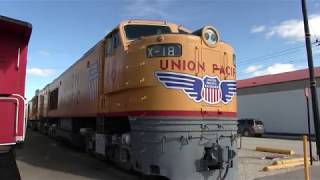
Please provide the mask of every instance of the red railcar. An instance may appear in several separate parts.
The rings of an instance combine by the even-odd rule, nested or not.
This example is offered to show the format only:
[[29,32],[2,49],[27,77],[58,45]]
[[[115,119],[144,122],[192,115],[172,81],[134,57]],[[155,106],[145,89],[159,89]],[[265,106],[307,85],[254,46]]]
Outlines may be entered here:
[[25,133],[25,100],[24,96],[25,92],[25,82],[27,58],[28,44],[32,29],[32,25],[26,22],[21,21],[2,16],[0,16],[0,152],[6,152],[19,142],[24,141]]

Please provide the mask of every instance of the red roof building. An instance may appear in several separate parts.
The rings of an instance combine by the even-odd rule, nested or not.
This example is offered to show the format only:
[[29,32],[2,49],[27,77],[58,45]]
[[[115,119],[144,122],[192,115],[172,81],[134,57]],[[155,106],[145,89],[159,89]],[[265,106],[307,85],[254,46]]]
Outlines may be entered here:
[[[261,76],[237,81],[238,109],[238,119],[247,118],[252,118],[261,120],[264,124],[265,131],[268,133],[287,134],[303,134],[308,132],[307,121],[306,101],[305,92],[305,88],[310,86],[309,79],[309,73],[308,69],[304,69],[295,71],[282,73],[278,74]],[[320,77],[320,67],[315,68],[315,74],[319,83]],[[320,87],[317,82],[318,101],[320,102]],[[313,133],[313,122],[311,122],[311,130]]]
[[[280,83],[293,81],[304,80],[309,78],[309,73],[308,69],[303,69],[299,70],[277,74],[260,76],[242,80],[238,80],[237,83],[237,88],[239,89],[253,87],[258,86],[275,84]],[[316,67],[318,68],[315,68],[315,73],[316,77],[320,77],[320,67]]]

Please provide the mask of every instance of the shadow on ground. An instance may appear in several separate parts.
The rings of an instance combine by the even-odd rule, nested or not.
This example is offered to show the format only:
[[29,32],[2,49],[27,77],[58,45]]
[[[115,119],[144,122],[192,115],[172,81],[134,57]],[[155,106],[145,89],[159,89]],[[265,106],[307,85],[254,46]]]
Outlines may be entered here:
[[5,153],[0,153],[0,179],[1,179],[20,180],[20,176],[15,160],[14,162],[14,157],[13,153],[9,152]]
[[[86,179],[97,179],[120,180],[128,180],[126,179],[134,180],[141,179],[138,175],[134,173],[130,173],[116,168],[110,164],[103,161],[97,159],[89,155],[82,152],[79,152],[56,141],[36,132],[29,130],[27,134],[26,140],[23,148],[17,151],[16,155],[16,159],[19,165],[19,161],[28,164],[28,166],[19,166],[19,168],[21,175],[26,174],[29,176],[36,176],[40,173],[39,169],[34,169],[33,165],[44,170],[50,170],[46,173],[54,172],[58,171],[64,174],[68,174],[75,175],[76,178],[80,176]],[[38,179],[31,177],[26,177],[25,179]],[[60,179],[57,177],[52,177],[52,179]],[[50,174],[45,176],[50,177]],[[34,171],[36,172],[29,172]]]

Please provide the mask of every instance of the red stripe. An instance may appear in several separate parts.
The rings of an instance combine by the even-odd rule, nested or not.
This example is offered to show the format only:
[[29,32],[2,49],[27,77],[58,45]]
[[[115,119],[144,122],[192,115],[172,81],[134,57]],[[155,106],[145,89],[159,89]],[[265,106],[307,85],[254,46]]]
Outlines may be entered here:
[[217,117],[230,117],[235,118],[237,115],[237,113],[235,112],[209,111],[172,111],[149,110],[145,111],[136,111],[122,112],[106,113],[102,113],[98,115],[111,116],[176,116],[195,117],[210,117],[208,116]]
[[209,98],[209,88],[206,88],[207,92],[207,98],[206,96],[207,101],[211,100]]
[[214,89],[211,88],[210,90],[211,94],[211,102],[214,102]]
[[216,89],[212,88],[211,92],[212,90],[212,102],[215,102],[215,94],[214,90]]
[[209,94],[210,90],[209,92],[209,88],[206,88],[207,92],[207,101],[210,101],[210,99],[209,96],[210,98]]
[[219,101],[218,100],[218,89],[215,89],[215,95],[216,99],[215,102]]
[[214,88],[211,89],[212,97],[212,102],[216,101],[215,100],[214,97],[215,99],[214,94]]
[[219,89],[216,89],[216,102],[218,102],[219,98]]

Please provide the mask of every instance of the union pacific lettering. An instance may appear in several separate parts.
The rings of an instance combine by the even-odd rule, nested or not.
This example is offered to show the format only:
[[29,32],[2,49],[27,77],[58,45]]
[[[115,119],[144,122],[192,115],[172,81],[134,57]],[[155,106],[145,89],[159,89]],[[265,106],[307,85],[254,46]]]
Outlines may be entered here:
[[230,66],[226,66],[215,64],[209,64],[209,65],[204,62],[199,62],[184,60],[160,60],[160,66],[161,70],[184,70],[200,72],[208,72],[205,70],[208,70],[213,73],[216,74],[225,75],[235,77],[236,73],[236,71],[234,67]]

